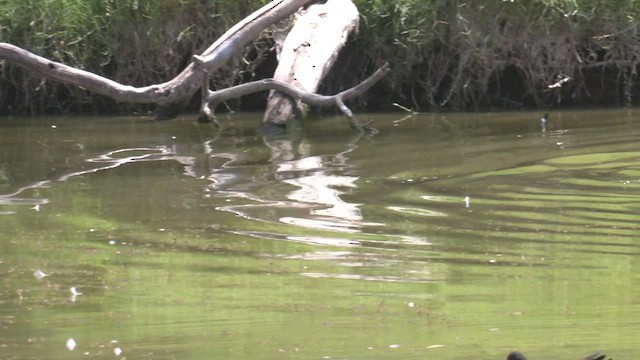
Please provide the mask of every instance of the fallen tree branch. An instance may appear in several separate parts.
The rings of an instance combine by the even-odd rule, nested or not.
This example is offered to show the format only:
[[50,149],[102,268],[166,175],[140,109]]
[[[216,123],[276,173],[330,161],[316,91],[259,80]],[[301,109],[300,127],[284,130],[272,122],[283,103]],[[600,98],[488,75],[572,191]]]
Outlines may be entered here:
[[209,77],[266,28],[286,18],[302,7],[317,0],[273,0],[232,27],[200,55],[194,55],[193,60],[181,73],[171,80],[164,83],[141,87],[125,85],[93,73],[44,58],[14,45],[0,42],[0,60],[7,60],[48,78],[74,85],[121,102],[153,104],[159,106],[158,117],[169,118],[177,116],[184,105],[200,88],[202,96],[199,120],[217,124],[213,110],[216,104],[230,99],[265,90],[277,90],[309,105],[322,107],[337,106],[349,119],[352,127],[358,129],[367,129],[367,125],[361,127],[344,102],[362,94],[370,88],[389,71],[389,65],[385,64],[369,78],[355,87],[331,96],[321,95],[302,90],[286,83],[270,79],[251,82],[216,91],[209,90]]
[[[164,83],[141,87],[125,85],[93,73],[50,60],[11,44],[0,42],[0,59],[4,59],[17,64],[41,75],[61,82],[78,86],[121,102],[154,104],[161,107],[179,106],[189,100],[200,87],[201,71],[196,71],[197,64],[191,63],[173,79]],[[254,39],[267,27],[291,15],[301,7],[314,0],[273,0],[241,21],[230,29],[200,55],[204,60],[204,67],[209,73],[213,73],[223,65],[244,46]]]
[[[321,95],[305,91],[286,83],[269,78],[251,82],[215,91],[206,89],[207,95],[202,97],[199,120],[202,122],[213,122],[217,127],[219,124],[212,109],[219,103],[223,102],[230,99],[239,97],[253,93],[268,90],[275,90],[287,94],[295,100],[299,100],[309,105],[323,107],[337,106],[349,119],[353,128],[363,128],[357,122],[352,111],[343,103],[362,94],[368,90],[386,75],[390,70],[390,64],[386,63],[367,79],[359,84],[351,88],[334,95]],[[203,76],[208,77],[208,73],[205,72]],[[206,84],[208,80],[201,83]]]

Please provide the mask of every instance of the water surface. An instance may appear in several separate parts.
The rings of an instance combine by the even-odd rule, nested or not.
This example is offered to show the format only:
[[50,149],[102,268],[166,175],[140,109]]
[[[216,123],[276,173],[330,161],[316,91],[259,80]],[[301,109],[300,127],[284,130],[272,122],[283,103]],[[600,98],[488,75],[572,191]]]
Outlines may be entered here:
[[545,130],[540,128],[538,113],[432,114],[403,118],[402,114],[361,116],[361,120],[373,119],[380,133],[375,136],[352,134],[343,118],[310,119],[301,131],[279,138],[263,138],[256,130],[260,114],[235,114],[223,122],[222,131],[195,123],[190,117],[157,124],[145,118],[0,118],[0,359],[126,358],[131,359],[500,359],[517,348],[533,359],[559,358],[576,359],[600,349],[616,359],[638,359],[637,335],[640,331],[640,112],[633,110],[554,112]]

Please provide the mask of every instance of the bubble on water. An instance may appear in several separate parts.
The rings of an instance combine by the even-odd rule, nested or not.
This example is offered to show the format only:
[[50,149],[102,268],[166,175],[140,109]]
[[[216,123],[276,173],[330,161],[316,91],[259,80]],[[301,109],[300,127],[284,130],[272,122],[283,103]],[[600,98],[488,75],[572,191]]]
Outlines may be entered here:
[[75,349],[77,345],[76,341],[72,338],[69,338],[66,343],[66,345],[67,349],[71,351]]
[[76,302],[77,298],[77,296],[82,295],[83,295],[82,293],[77,291],[76,287],[75,286],[70,288],[71,295],[70,300],[72,302]]
[[79,296],[77,295],[82,295],[82,293],[77,291],[77,289],[75,286],[70,288],[70,293],[71,291],[72,295]]
[[39,269],[36,269],[33,274],[36,279],[41,280],[46,277],[50,275],[51,274],[48,274]]

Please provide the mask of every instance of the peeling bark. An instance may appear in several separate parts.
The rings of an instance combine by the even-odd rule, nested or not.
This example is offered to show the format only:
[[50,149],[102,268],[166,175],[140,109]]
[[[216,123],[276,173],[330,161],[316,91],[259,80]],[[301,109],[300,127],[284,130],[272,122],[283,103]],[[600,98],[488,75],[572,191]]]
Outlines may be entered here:
[[[358,28],[359,14],[355,5],[349,0],[328,0],[312,4],[298,12],[295,21],[282,46],[282,50],[279,56],[279,64],[274,75],[274,79],[311,93],[315,93],[321,81],[333,66],[340,50],[344,45],[350,33]],[[300,98],[294,99],[281,92],[271,91],[263,122],[278,125],[285,124],[292,117],[302,118],[306,111]]]
[[[8,43],[0,43],[0,59],[5,59],[44,76],[61,82],[75,85],[121,102],[155,104],[159,107],[158,118],[172,118],[179,114],[185,103],[189,101],[198,90],[202,89],[201,119],[215,121],[210,105],[221,101],[255,92],[273,89],[286,93],[298,100],[319,106],[337,106],[350,117],[353,127],[356,123],[351,113],[343,104],[343,100],[356,96],[365,91],[389,71],[388,64],[362,84],[342,93],[331,96],[316,95],[311,91],[304,91],[271,79],[240,85],[214,92],[208,89],[210,75],[217,70],[266,28],[288,17],[296,11],[314,0],[273,0],[234,26],[200,55],[193,56],[193,61],[175,78],[164,83],[142,87],[124,85],[96,74],[47,59]],[[311,29],[307,31],[318,31]]]

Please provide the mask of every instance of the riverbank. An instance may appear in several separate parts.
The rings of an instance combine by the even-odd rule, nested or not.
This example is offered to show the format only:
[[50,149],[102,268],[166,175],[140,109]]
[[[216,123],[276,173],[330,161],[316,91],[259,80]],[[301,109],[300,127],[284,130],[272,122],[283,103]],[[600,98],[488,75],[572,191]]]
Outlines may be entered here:
[[[358,101],[360,109],[389,110],[395,102],[417,110],[510,108],[598,105],[631,105],[640,102],[636,71],[640,62],[640,40],[637,27],[640,3],[630,2],[552,0],[534,1],[525,5],[517,1],[431,1],[400,0],[393,3],[379,0],[354,0],[361,13],[360,32],[345,48],[321,92],[332,93],[362,80],[383,62],[390,61],[394,70],[386,79]],[[101,74],[120,82],[140,86],[166,81],[179,73],[195,54],[207,47],[228,28],[262,4],[262,0],[245,0],[218,2],[197,1],[143,0],[52,0],[26,3],[16,0],[8,0],[0,4],[0,41],[11,43],[46,57]],[[0,114],[113,113],[146,110],[138,106],[120,104],[77,88],[42,79],[6,62],[0,68]],[[276,65],[270,31],[265,34],[231,64],[215,76],[217,88],[271,75]],[[231,108],[255,110],[264,104],[264,93],[230,103]]]

